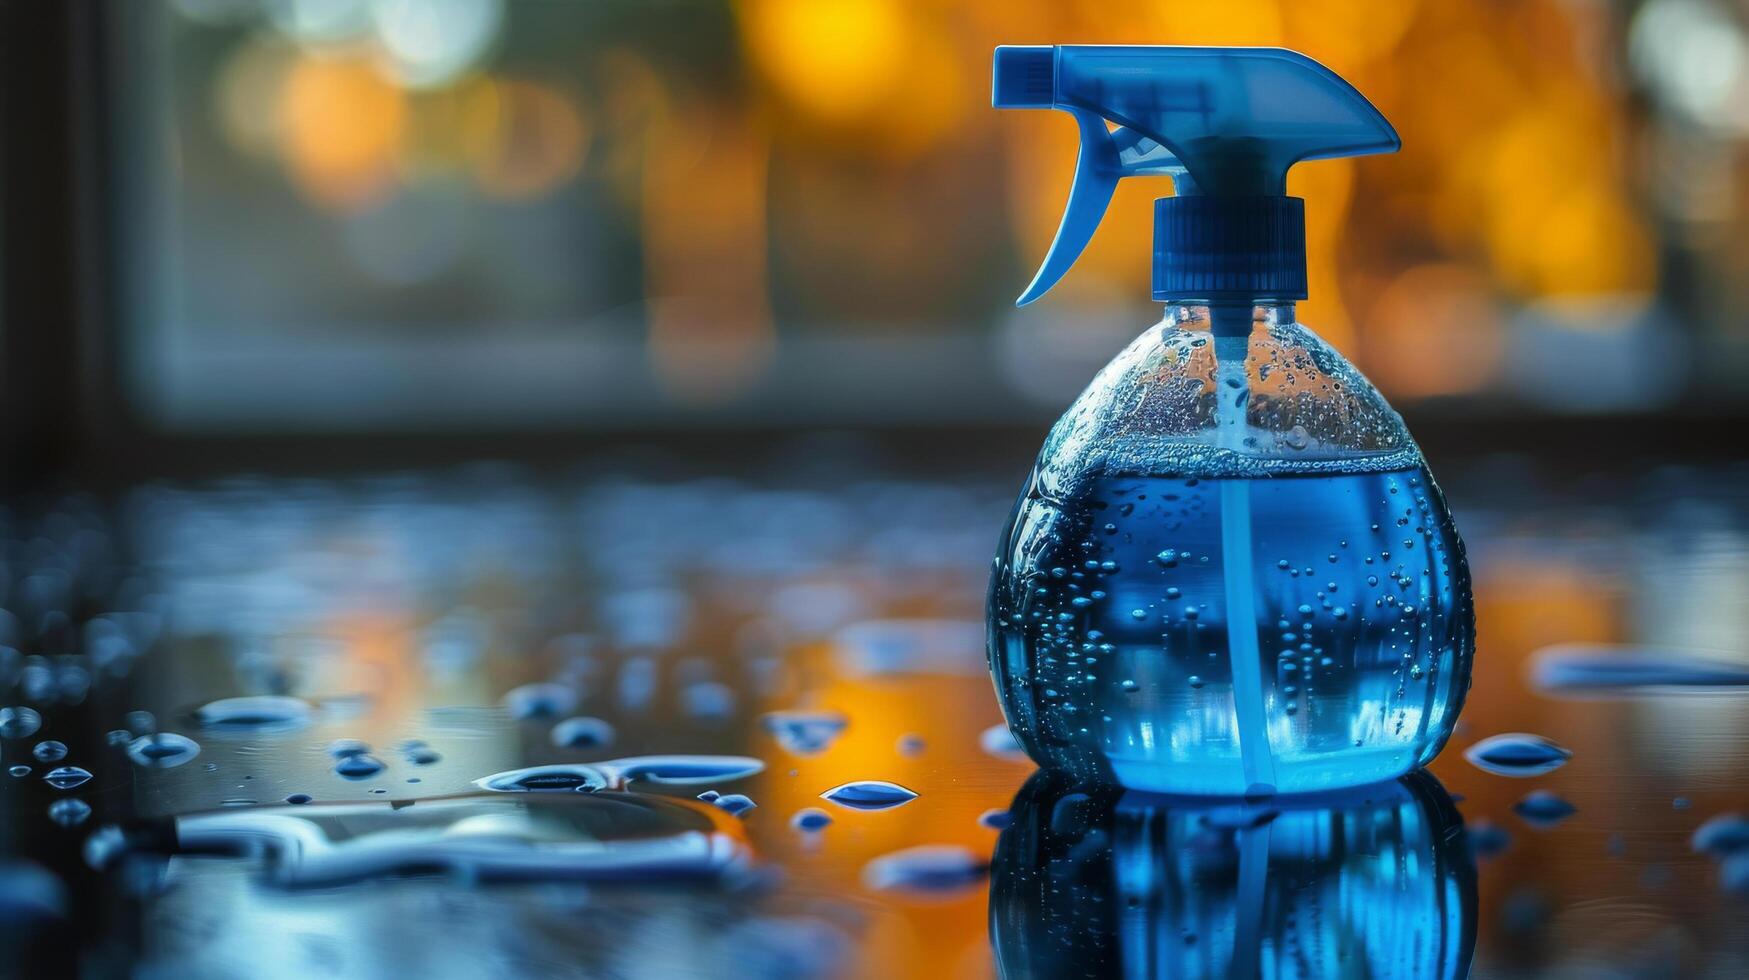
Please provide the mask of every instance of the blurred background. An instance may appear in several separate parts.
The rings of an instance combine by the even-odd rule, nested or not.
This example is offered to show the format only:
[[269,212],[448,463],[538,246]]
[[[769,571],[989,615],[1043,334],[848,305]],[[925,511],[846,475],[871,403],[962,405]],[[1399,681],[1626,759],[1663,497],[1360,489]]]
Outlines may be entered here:
[[[1465,727],[1433,768],[1474,820],[1510,828],[1514,843],[1481,867],[1480,905],[1457,923],[1486,977],[1744,975],[1749,939],[1736,884],[1688,844],[1701,821],[1749,805],[1749,715],[1733,691],[1563,697],[1528,684],[1537,653],[1563,642],[1682,650],[1749,664],[1749,383],[1749,6],[1729,0],[588,0],[0,0],[0,685],[7,761],[29,769],[31,742],[53,736],[92,774],[89,815],[63,827],[39,778],[0,779],[0,896],[57,893],[62,918],[0,967],[4,975],[379,975],[413,954],[432,977],[566,972],[584,955],[613,960],[600,975],[665,976],[747,962],[749,975],[988,975],[994,969],[981,878],[948,895],[897,895],[868,883],[868,863],[903,847],[949,845],[987,856],[995,835],[979,814],[1006,806],[1031,768],[986,738],[1000,720],[980,650],[985,579],[997,532],[1047,427],[1107,359],[1160,315],[1147,296],[1152,201],[1170,181],[1126,181],[1084,259],[1043,302],[1013,307],[1057,228],[1077,148],[1067,116],[989,109],[990,48],[999,43],[1279,44],[1304,51],[1353,81],[1401,131],[1401,154],[1297,166],[1288,187],[1307,203],[1311,294],[1300,317],[1360,366],[1406,417],[1452,501],[1475,571],[1480,646]],[[746,752],[767,761],[746,820],[709,814],[758,857],[759,878],[704,894],[469,890],[448,879],[308,894],[265,888],[224,862],[177,857],[99,873],[80,854],[94,827],[308,795],[320,802],[429,799],[516,765],[696,750]],[[197,731],[189,708],[224,696],[295,695],[320,709],[309,729],[269,735]],[[1482,774],[1459,750],[1513,729],[1542,733],[1575,751],[1573,763],[1535,784]],[[620,732],[616,746],[560,746],[506,694],[530,683],[557,685]],[[788,819],[834,783],[890,779],[923,794],[897,813],[840,812],[823,838],[797,836]],[[196,766],[136,766],[107,736],[143,709],[204,743]],[[844,738],[806,759],[774,741],[764,713],[801,707],[843,713]],[[369,739],[390,767],[375,783],[336,776],[324,746],[340,737]],[[1557,833],[1527,827],[1510,809],[1529,787],[1557,790],[1580,809]],[[387,746],[423,739],[448,762],[416,770]],[[41,864],[60,885],[18,889],[16,855]]]
[[1011,305],[1054,233],[1075,158],[1072,122],[1055,114],[990,111],[987,66],[993,44],[1039,41],[1281,44],[1307,52],[1352,80],[1401,130],[1401,154],[1296,167],[1289,190],[1308,199],[1311,293],[1301,316],[1363,368],[1434,445],[1524,436],[1531,420],[1739,418],[1749,406],[1749,198],[1742,147],[1749,132],[1749,41],[1741,9],[1723,0],[1469,2],[937,3],[920,0],[782,0],[553,3],[489,0],[149,0],[13,7],[7,68],[7,423],[31,450],[15,464],[112,462],[130,447],[234,436],[580,433],[805,427],[1012,427],[1034,437],[1114,351],[1157,317],[1146,291],[1152,198],[1170,193],[1170,180],[1126,182],[1085,259],[1049,299],[1021,311]]

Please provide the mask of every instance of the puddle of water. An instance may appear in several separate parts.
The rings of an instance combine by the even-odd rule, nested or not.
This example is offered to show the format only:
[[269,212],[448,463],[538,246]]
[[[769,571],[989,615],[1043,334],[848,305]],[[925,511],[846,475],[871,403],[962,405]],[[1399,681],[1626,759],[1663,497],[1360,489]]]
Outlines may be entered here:
[[1586,644],[1565,644],[1546,648],[1533,655],[1532,684],[1545,693],[1586,695],[1630,694],[1636,691],[1735,688],[1749,688],[1749,667],[1700,651]]
[[744,778],[761,772],[765,767],[764,762],[754,757],[718,755],[655,755],[625,758],[593,764],[620,785],[637,781],[674,785],[691,785]]
[[[750,756],[670,755],[632,757],[595,763],[561,763],[519,768],[490,775],[474,781],[474,785],[491,792],[577,792],[590,793],[610,788],[617,789],[635,782],[682,786],[743,778],[764,770],[763,762]],[[713,803],[721,797],[701,794],[699,798]]]
[[473,783],[487,791],[506,793],[519,792],[538,793],[569,792],[593,792],[606,789],[612,784],[606,773],[595,767],[579,764],[554,764],[514,769],[484,777]]
[[325,886],[392,876],[443,873],[473,881],[560,880],[647,882],[674,879],[713,879],[744,869],[750,860],[746,846],[695,809],[664,799],[617,793],[550,797],[486,795],[426,801],[415,804],[313,804],[225,810],[173,818],[168,839],[152,840],[110,831],[92,857],[96,866],[109,866],[123,853],[168,848],[168,853],[261,856],[266,879],[284,887]]
[[951,894],[971,889],[982,883],[990,866],[989,860],[964,847],[952,845],[920,845],[891,853],[870,861],[864,868],[862,878],[865,885],[874,890]]

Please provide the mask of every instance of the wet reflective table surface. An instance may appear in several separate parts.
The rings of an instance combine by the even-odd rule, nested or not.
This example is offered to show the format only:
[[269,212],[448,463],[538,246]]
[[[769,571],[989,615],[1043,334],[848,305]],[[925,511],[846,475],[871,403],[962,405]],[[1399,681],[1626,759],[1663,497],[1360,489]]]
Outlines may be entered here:
[[[145,485],[118,496],[16,502],[0,572],[0,738],[0,942],[8,975],[234,977],[722,976],[1749,976],[1749,827],[1724,815],[1749,812],[1749,517],[1743,469],[1670,467],[1625,478],[1546,480],[1524,461],[1492,459],[1440,469],[1471,551],[1480,633],[1474,688],[1455,739],[1427,774],[1341,796],[1214,801],[1132,795],[1034,771],[1005,735],[984,663],[982,609],[989,555],[1015,489],[1005,477],[950,483],[885,475],[880,463],[778,469],[728,480],[606,459],[558,475],[484,465],[417,474]],[[1467,748],[1512,732],[1543,736],[1571,756],[1526,738],[1472,763]]]

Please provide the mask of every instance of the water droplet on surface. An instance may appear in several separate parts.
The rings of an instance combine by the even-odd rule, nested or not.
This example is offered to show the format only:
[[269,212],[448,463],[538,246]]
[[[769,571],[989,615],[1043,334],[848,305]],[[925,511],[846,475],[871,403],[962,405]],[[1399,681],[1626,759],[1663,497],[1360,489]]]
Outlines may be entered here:
[[81,786],[91,779],[92,775],[89,771],[77,766],[61,766],[44,773],[43,780],[56,789],[65,791]]
[[21,858],[0,859],[0,906],[7,926],[24,929],[65,916],[67,902],[66,887],[55,874],[35,863]]
[[111,746],[124,746],[132,740],[133,736],[131,732],[125,729],[116,729],[108,732],[105,737],[106,743]]
[[1541,736],[1516,732],[1497,735],[1479,741],[1465,750],[1464,757],[1479,769],[1498,775],[1522,778],[1540,775],[1557,769],[1564,765],[1572,755],[1570,751]]
[[1511,835],[1507,830],[1485,819],[1479,819],[1470,823],[1465,829],[1472,855],[1478,859],[1492,857],[1505,851],[1511,845]]
[[732,815],[739,816],[757,807],[756,803],[749,797],[743,794],[725,794],[712,801],[712,805]]
[[575,716],[564,720],[555,725],[550,734],[551,743],[561,748],[585,749],[609,746],[615,741],[616,731],[610,723],[597,717]]
[[619,705],[629,711],[640,711],[648,707],[657,689],[658,677],[657,665],[652,658],[645,656],[629,658],[622,664],[616,680],[616,695]]
[[1749,668],[1721,657],[1715,658],[1694,651],[1583,644],[1564,644],[1546,648],[1533,655],[1532,682],[1541,690],[1552,693],[1603,692],[1644,688],[1735,688],[1749,686]]
[[334,765],[334,773],[349,779],[364,779],[377,775],[386,769],[386,765],[376,757],[366,754],[343,756]]
[[44,740],[33,747],[32,754],[38,761],[46,763],[57,762],[65,758],[68,754],[68,748],[65,743],[55,740]]
[[1749,854],[1738,853],[1726,857],[1720,864],[1719,874],[1721,887],[1736,896],[1749,896]]
[[716,681],[702,681],[685,686],[681,692],[682,707],[686,714],[694,718],[713,720],[726,719],[734,714],[737,699],[734,691],[726,685]]
[[1708,853],[1717,856],[1749,849],[1749,820],[1736,813],[1724,813],[1708,820],[1695,830],[1691,838],[1691,848],[1697,852]]
[[337,759],[369,754],[372,747],[364,741],[354,738],[340,738],[330,743],[327,748],[328,754]]
[[475,785],[494,792],[591,792],[609,787],[610,780],[607,774],[596,768],[579,764],[555,764],[521,768],[492,775],[475,781]]
[[130,743],[127,750],[129,756],[136,764],[151,768],[171,768],[187,763],[200,753],[200,746],[195,741],[177,733],[164,732],[139,736]]
[[577,695],[569,686],[548,682],[540,682],[519,686],[507,692],[502,699],[503,706],[509,715],[517,721],[558,717],[572,710],[577,702]]
[[436,764],[442,760],[442,755],[434,749],[424,745],[407,750],[403,753],[404,757],[414,765],[424,766]]
[[14,777],[23,777],[29,775],[32,770],[28,765],[18,764],[13,764],[8,771]]
[[756,774],[764,769],[764,763],[757,758],[737,756],[696,755],[666,755],[633,757],[594,764],[621,784],[636,780],[675,785],[695,784],[742,778]]
[[722,796],[717,790],[707,790],[697,794],[696,798],[701,801],[709,803],[713,803]]
[[293,793],[284,798],[285,803],[293,805],[303,805],[311,803],[313,798],[309,794],[301,793]]
[[39,712],[29,706],[20,705],[0,708],[0,737],[16,739],[30,737],[40,730],[42,723],[42,718]]
[[949,845],[924,845],[896,851],[870,861],[864,868],[862,877],[865,885],[871,889],[928,892],[953,892],[973,888],[983,880],[989,869],[989,862],[967,848]]
[[[273,695],[256,695],[215,700],[197,709],[193,715],[202,728],[215,731],[260,733],[296,730],[308,725],[312,716],[311,705],[297,698]],[[148,733],[155,728],[155,720],[145,725],[136,724],[137,719],[129,715],[129,729]]]
[[1538,790],[1530,793],[1513,805],[1514,811],[1529,824],[1540,829],[1546,829],[1556,826],[1577,811],[1576,807],[1555,793],[1545,790]]
[[987,754],[1010,761],[1025,762],[1029,760],[1024,750],[1006,724],[999,723],[984,730],[980,736],[980,746]]
[[985,811],[979,816],[978,821],[984,827],[997,830],[1006,829],[1012,821],[1012,816],[1010,811],[1006,809],[990,809]]
[[49,818],[63,827],[72,827],[84,822],[91,814],[91,807],[82,800],[75,798],[62,798],[51,803],[47,811]]
[[883,810],[902,805],[916,798],[918,794],[898,784],[879,780],[865,780],[846,783],[823,792],[821,797],[841,806],[862,810]]
[[896,751],[903,756],[914,757],[922,754],[926,747],[926,741],[918,734],[908,734],[900,737],[896,745]]
[[798,811],[791,817],[791,825],[794,829],[805,832],[816,832],[822,830],[833,822],[832,816],[823,809],[808,807]]
[[818,754],[826,750],[847,727],[848,719],[841,713],[834,711],[787,710],[769,712],[761,716],[761,725],[784,750],[792,754],[805,756]]
[[124,723],[131,732],[138,734],[149,734],[155,731],[157,726],[156,716],[151,712],[144,710],[135,710],[127,713],[124,717]]

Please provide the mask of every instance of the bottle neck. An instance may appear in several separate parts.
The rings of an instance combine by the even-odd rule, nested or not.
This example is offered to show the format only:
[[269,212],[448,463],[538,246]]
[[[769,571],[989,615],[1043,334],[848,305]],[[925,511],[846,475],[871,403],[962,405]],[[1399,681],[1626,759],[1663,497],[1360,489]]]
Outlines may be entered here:
[[1165,305],[1165,320],[1170,325],[1192,330],[1208,330],[1216,336],[1248,335],[1251,331],[1259,327],[1267,328],[1295,323],[1295,305],[1291,303],[1272,303],[1255,305],[1190,303],[1173,302]]

